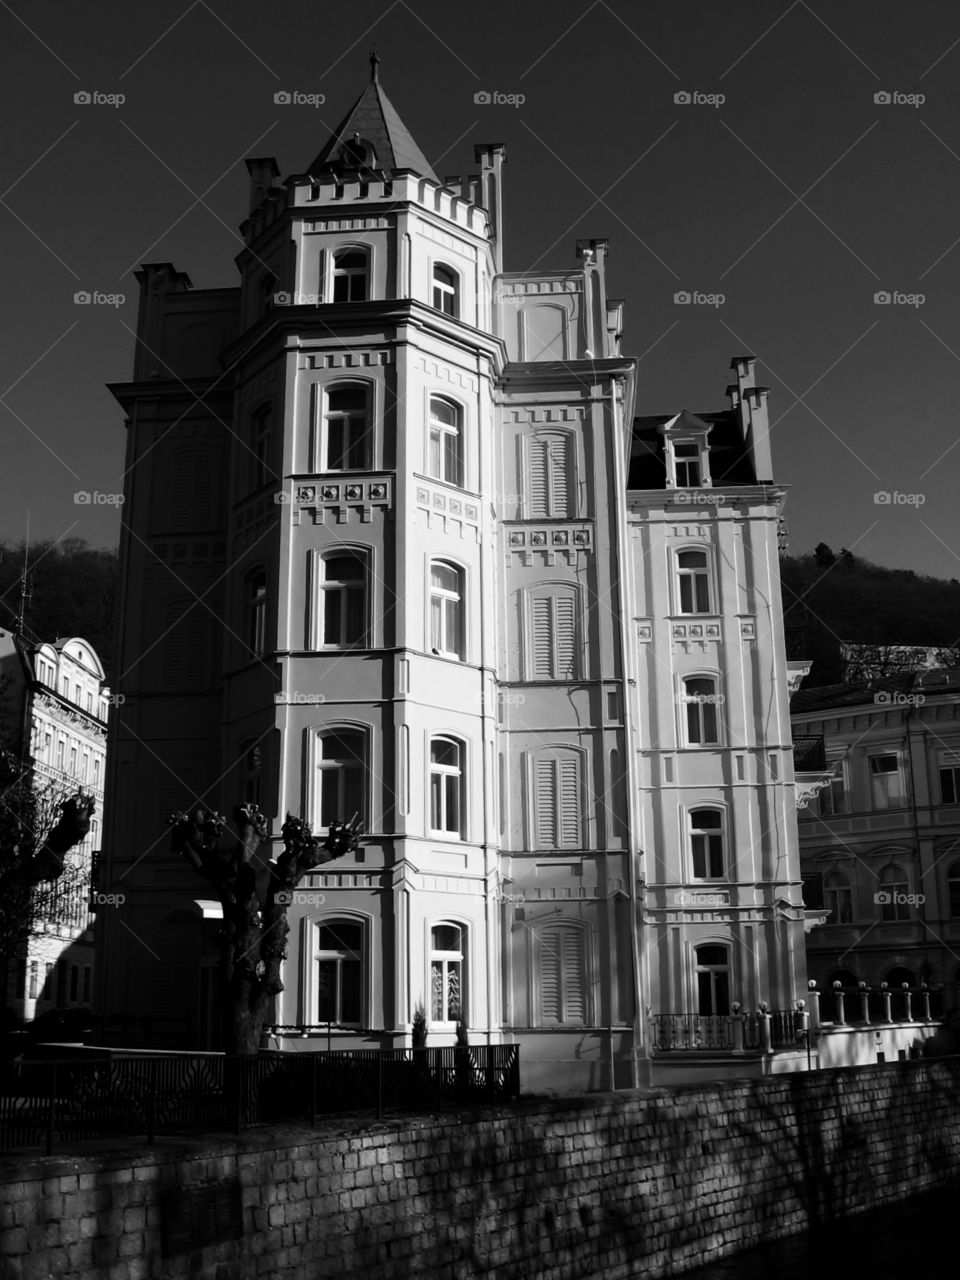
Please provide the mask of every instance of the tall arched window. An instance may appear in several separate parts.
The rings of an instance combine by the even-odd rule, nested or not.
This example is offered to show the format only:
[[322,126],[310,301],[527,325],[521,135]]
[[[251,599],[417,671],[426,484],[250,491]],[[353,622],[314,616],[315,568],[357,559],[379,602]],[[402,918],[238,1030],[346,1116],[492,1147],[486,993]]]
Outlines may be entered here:
[[560,748],[548,748],[532,757],[530,783],[531,847],[540,849],[561,848],[583,849],[584,845],[583,826],[583,757],[579,751]]
[[571,472],[571,438],[568,433],[558,434],[538,434],[530,438],[527,445],[527,506],[529,519],[565,518],[571,515],[571,499],[574,489]]
[[725,875],[723,831],[723,815],[717,810],[700,808],[689,812],[689,838],[693,875],[694,879],[719,879]]
[[678,604],[681,614],[698,614],[711,612],[710,577],[707,552],[698,550],[684,550],[677,553]]
[[437,737],[430,740],[430,830],[447,838],[461,838],[464,833],[465,795],[464,748],[462,743],[455,739],[446,737]]
[[320,643],[325,646],[338,647],[360,646],[365,643],[367,630],[366,589],[366,557],[360,552],[350,550],[337,553],[328,553],[321,558],[321,612]]
[[533,680],[575,680],[581,676],[582,645],[578,637],[579,595],[578,590],[565,584],[542,584],[529,590],[528,596],[525,645],[527,678]]
[[320,467],[322,471],[367,469],[371,464],[372,435],[370,417],[370,399],[368,388],[361,385],[350,384],[341,386],[332,386],[327,390],[324,437]]
[[830,912],[826,924],[843,924],[852,922],[852,892],[849,878],[843,871],[833,871],[824,878],[824,905]]
[[715,744],[719,742],[718,714],[717,709],[720,699],[717,689],[717,681],[714,677],[696,676],[683,679],[683,699],[686,711],[686,732],[688,745],[700,745]]
[[431,991],[431,1022],[453,1024],[466,1019],[464,969],[466,930],[458,924],[443,923],[433,926],[431,931],[430,975]]
[[260,488],[273,478],[272,464],[272,410],[270,406],[262,406],[253,416],[251,431],[251,453],[250,457],[251,473],[251,488]]
[[349,822],[356,813],[363,822],[365,812],[364,761],[364,736],[361,731],[347,728],[325,730],[320,735],[318,827],[327,828],[335,821]]
[[429,407],[428,475],[459,487],[463,486],[463,459],[462,412],[459,406],[448,400],[438,397],[431,397]]
[[321,921],[316,927],[316,1024],[329,1023],[342,1026],[360,1026],[363,1022],[363,961],[364,949],[363,926],[359,921],[340,918]]
[[334,255],[332,277],[332,299],[333,303],[364,301],[369,297],[369,255],[366,249],[354,245],[337,250]]
[[950,917],[960,917],[960,861],[956,861],[948,868],[947,879]]
[[247,643],[250,650],[255,656],[260,656],[265,652],[266,644],[267,600],[267,577],[265,569],[257,569],[247,576]]
[[587,972],[587,929],[575,924],[546,925],[535,931],[537,964],[536,987],[539,998],[539,1025],[584,1025],[588,1020],[589,986]]
[[875,896],[875,902],[881,907],[881,917],[883,921],[890,922],[910,919],[909,905],[907,901],[909,890],[907,876],[899,866],[891,864],[884,868],[880,875],[878,890]]
[[433,307],[455,318],[459,315],[459,277],[453,270],[445,266],[436,264],[433,271]]
[[463,593],[464,575],[461,569],[444,561],[432,561],[430,565],[430,646],[438,655],[464,659],[464,604]]
[[730,961],[729,947],[718,944],[705,944],[695,948],[698,1009],[700,1016],[729,1015]]

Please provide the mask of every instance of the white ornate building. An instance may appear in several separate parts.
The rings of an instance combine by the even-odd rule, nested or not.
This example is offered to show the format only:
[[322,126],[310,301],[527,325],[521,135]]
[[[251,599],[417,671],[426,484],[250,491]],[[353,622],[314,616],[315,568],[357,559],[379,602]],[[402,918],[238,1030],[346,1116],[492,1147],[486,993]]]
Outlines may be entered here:
[[114,726],[104,888],[123,886],[126,908],[104,916],[102,1011],[150,1010],[171,1044],[212,1044],[218,909],[207,886],[167,852],[166,815],[199,803],[228,812],[239,797],[260,802],[278,835],[285,812],[303,813],[317,829],[358,812],[366,835],[360,852],[308,878],[296,896],[276,1043],[297,1049],[319,1028],[335,1044],[408,1044],[415,1007],[425,1004],[431,1044],[451,1043],[461,1017],[474,1043],[519,1040],[526,1087],[619,1088],[651,1078],[664,1015],[722,1019],[734,1000],[788,1010],[804,991],[803,928],[776,529],[783,491],[773,483],[765,404],[751,358],[737,359],[725,411],[635,419],[636,361],[621,351],[622,304],[608,296],[607,241],[578,241],[575,267],[514,273],[503,270],[502,145],[476,146],[476,173],[439,177],[387,101],[375,74],[307,170],[280,183],[273,159],[250,159],[251,196],[236,288],[197,289],[170,264],[144,264],[133,381],[112,387],[128,418],[121,652],[124,702]]
[[0,633],[0,670],[10,675],[6,711],[17,718],[25,749],[24,768],[30,771],[46,820],[52,824],[59,815],[58,802],[80,790],[94,798],[95,808],[87,838],[68,853],[64,873],[58,881],[37,888],[35,927],[25,952],[7,978],[6,1004],[27,1021],[52,1009],[92,1005],[94,956],[91,871],[101,847],[106,769],[107,723],[110,698],[101,661],[92,646],[80,636],[34,645],[11,633]]

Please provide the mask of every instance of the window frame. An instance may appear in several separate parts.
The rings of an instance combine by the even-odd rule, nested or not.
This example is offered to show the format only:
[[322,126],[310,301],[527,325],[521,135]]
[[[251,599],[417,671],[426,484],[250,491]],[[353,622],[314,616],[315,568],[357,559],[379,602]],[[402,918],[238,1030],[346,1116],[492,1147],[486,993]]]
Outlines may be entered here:
[[[425,475],[431,479],[458,489],[466,489],[466,407],[462,402],[443,392],[429,390],[427,394],[426,417],[426,440]],[[436,402],[454,410],[455,423],[451,425],[435,417],[433,407]],[[455,441],[455,478],[451,478],[446,472],[450,454],[447,441],[451,438]],[[434,468],[434,438],[436,434],[437,464]]]
[[[316,442],[314,453],[315,469],[318,474],[349,474],[374,469],[374,430],[376,403],[375,383],[369,379],[353,378],[337,378],[331,381],[315,384],[317,401]],[[335,418],[351,425],[360,417],[359,411],[339,411],[331,408],[331,396],[341,392],[361,392],[364,398],[362,414],[363,420],[359,441],[362,453],[362,462],[356,466],[332,466],[331,445],[331,420]],[[344,444],[339,452],[342,461],[349,461],[353,449],[352,426],[344,427]]]
[[[347,771],[359,773],[358,820],[364,830],[369,829],[369,818],[373,798],[370,784],[372,739],[370,726],[348,721],[337,721],[332,723],[312,726],[307,730],[308,736],[306,757],[308,788],[304,811],[310,814],[310,824],[315,834],[329,831],[329,824],[323,821],[324,787],[324,775],[336,769],[340,770],[337,798],[337,821],[348,822],[353,814],[345,811],[350,799],[350,788],[345,775]],[[353,759],[326,759],[324,755],[324,741],[333,738],[342,738],[352,734],[358,738],[359,750]]]
[[[572,431],[551,429],[533,431],[524,440],[524,518],[529,519],[545,520],[558,519],[576,519],[579,504],[577,498],[576,436]],[[534,454],[535,448],[543,448],[543,496],[542,509],[534,494],[535,469],[542,463]],[[559,494],[558,471],[563,475],[563,496]],[[559,462],[554,451],[557,446],[563,451]]]
[[[722,1017],[730,1014],[730,994],[734,985],[733,948],[729,940],[705,938],[691,944],[695,1007],[699,1017]],[[700,953],[707,948],[718,948],[724,950],[726,958],[723,964],[713,963],[700,959]],[[702,1008],[703,986],[701,982],[701,975],[709,975],[710,1003],[713,1007],[708,1010]],[[716,979],[721,974],[725,975],[725,980],[719,991]],[[724,1004],[724,1008],[716,1007]]]
[[[471,933],[469,922],[453,917],[444,917],[427,921],[426,955],[427,959],[426,990],[429,994],[428,1001],[428,1024],[431,1029],[440,1032],[454,1030],[460,1021],[469,1024],[469,952]],[[449,1013],[449,966],[455,964],[460,965],[459,982],[460,986],[458,1017],[438,1018],[434,1016],[434,967],[438,962],[441,967],[442,1013]],[[453,928],[459,931],[460,950],[452,950],[435,946],[434,934],[440,928]]]
[[[899,750],[878,750],[867,753],[867,767],[870,784],[871,809],[881,811],[903,808],[908,804],[902,758]],[[876,780],[885,777],[896,777],[899,792],[898,803],[891,803],[888,795],[881,793]],[[879,771],[874,768],[874,762],[883,759],[893,759],[896,764],[896,769]]]
[[880,923],[902,923],[914,919],[914,908],[907,902],[896,902],[897,893],[902,894],[905,899],[911,895],[909,876],[907,871],[898,863],[890,862],[883,867],[877,877],[878,893],[888,892],[891,896],[890,903],[877,903],[880,909]]
[[[722,707],[724,699],[720,689],[720,676],[711,672],[692,672],[680,677],[681,694],[680,698],[682,730],[681,740],[686,748],[716,747],[723,744],[722,720],[718,708]],[[694,694],[688,693],[688,685],[695,681],[709,682],[713,688],[713,694],[698,693]],[[697,717],[700,737],[695,739],[691,732],[691,710],[694,706],[699,709]],[[712,709],[714,737],[706,737],[710,719],[707,709]]]
[[[588,815],[586,811],[586,780],[589,775],[586,749],[567,744],[545,743],[527,753],[527,782],[525,807],[527,812],[527,849],[553,851],[559,850],[582,851],[587,848],[590,836]],[[555,844],[541,842],[541,820],[538,799],[541,794],[539,766],[547,763],[553,764],[554,808],[552,822],[556,838]],[[577,771],[577,804],[576,809],[577,831],[573,840],[567,839],[564,831],[565,817],[562,805],[563,781],[560,765],[570,759],[575,763]]]
[[[533,1025],[544,1028],[585,1028],[594,1025],[594,950],[595,932],[588,922],[571,919],[543,920],[534,924],[532,930],[533,943],[530,970],[530,1007],[533,1013]],[[544,939],[552,935],[558,936],[559,965],[558,963],[560,1017],[556,1020],[548,1020],[544,1007]],[[582,1020],[570,1015],[567,1003],[568,995],[573,999],[573,993],[567,993],[563,940],[565,936],[577,938],[583,985],[582,999],[583,1011]]]
[[[302,1016],[309,1025],[324,1026],[328,1023],[320,1018],[321,985],[319,975],[320,963],[336,961],[336,1002],[338,1015],[343,1013],[343,959],[356,959],[359,967],[358,988],[359,1008],[357,1021],[347,1020],[341,1016],[329,1023],[330,1027],[350,1031],[362,1030],[370,1024],[370,988],[372,922],[368,916],[348,910],[339,909],[303,919],[303,926],[307,933],[307,945],[303,948],[306,967]],[[350,956],[351,948],[324,948],[320,946],[321,930],[334,927],[338,923],[360,928],[360,947]]]
[[[329,263],[328,300],[330,304],[342,305],[353,302],[372,301],[373,255],[372,246],[361,242],[344,242],[328,250]],[[362,254],[364,259],[363,268],[341,268],[337,266],[338,259],[352,253]],[[337,284],[342,278],[348,281],[346,298],[337,298]],[[363,297],[351,297],[354,291],[352,282],[357,279],[363,279]]]
[[252,490],[259,490],[276,478],[271,465],[273,438],[273,403],[265,402],[257,406],[251,415],[250,438],[251,445],[250,466],[250,486]]
[[[823,895],[824,907],[831,913],[824,923],[831,926],[838,925],[848,925],[853,923],[853,880],[843,868],[834,868],[823,876]],[[837,880],[842,883],[830,883]]]
[[[712,615],[718,612],[715,599],[715,579],[710,548],[701,545],[676,547],[673,552],[674,579],[676,594],[676,615],[682,618]],[[699,555],[703,557],[704,564],[695,568],[686,567],[680,563],[683,555]],[[705,586],[707,608],[697,607],[699,603],[699,587],[701,583]],[[690,609],[684,608],[684,582],[690,582]]]
[[[666,437],[667,487],[677,489],[696,489],[713,487],[709,464],[709,447],[705,436],[686,434],[675,437],[671,436]],[[685,473],[683,483],[681,479],[680,465],[686,467],[692,462],[696,465],[698,477],[696,483],[690,483]],[[695,448],[697,452],[696,458],[677,456],[677,447]]]
[[[450,733],[438,732],[430,735],[427,744],[427,818],[426,829],[429,837],[436,840],[461,841],[467,839],[467,743],[462,738]],[[440,817],[446,820],[449,800],[446,779],[455,779],[454,792],[456,799],[458,823],[455,827],[434,825],[434,796],[435,778],[439,780]],[[457,754],[457,763],[452,765],[433,760],[434,745],[440,743],[455,747]]]
[[[546,581],[525,589],[523,618],[524,622],[523,644],[525,679],[530,682],[578,682],[584,678],[585,654],[583,642],[582,597],[579,585],[562,581]],[[537,670],[538,657],[536,625],[536,606],[544,602],[550,606],[550,674],[545,674]],[[572,661],[569,675],[562,673],[558,603],[563,599],[572,605]]]
[[[431,276],[431,303],[434,309],[451,318],[460,319],[461,289],[461,273],[445,262],[435,260],[432,265]],[[450,283],[437,281],[438,272],[445,272],[450,278]],[[437,305],[438,290],[441,296],[441,305]],[[450,306],[444,305],[448,301]]]
[[[245,646],[250,656],[257,659],[261,658],[267,653],[267,615],[268,593],[268,574],[265,566],[251,567],[244,575]],[[257,584],[262,582],[262,590]]]
[[[726,835],[727,817],[724,807],[708,802],[690,805],[686,810],[686,839],[691,876],[691,880],[698,883],[711,882],[724,882],[729,878],[727,853],[728,843]],[[695,816],[701,814],[715,815],[718,820],[716,827],[704,827],[695,825]],[[713,847],[713,841],[719,841],[720,872],[712,870],[716,851]],[[697,839],[704,839],[706,846],[699,856],[696,843]],[[699,875],[697,869],[699,857],[703,858],[704,873]]]
[[[463,662],[467,660],[467,574],[466,567],[449,558],[440,556],[427,558],[426,588],[426,640],[425,651],[448,660]],[[458,602],[456,630],[458,649],[446,648],[448,640],[448,610],[446,602]],[[433,571],[436,566],[452,571],[456,576],[457,586],[456,591],[433,583]],[[434,630],[434,599],[441,601],[438,612],[439,622],[438,634]]]
[[[345,543],[334,546],[314,549],[311,575],[310,612],[308,634],[308,646],[314,651],[329,651],[365,649],[370,647],[370,632],[371,610],[370,604],[371,560],[371,548]],[[348,558],[358,561],[360,572],[357,580],[334,580],[327,577],[327,567],[331,561]],[[340,627],[341,639],[336,641],[328,639],[326,629],[328,597],[335,593],[340,596]],[[343,639],[350,613],[350,594],[360,594],[360,631],[355,639]]]

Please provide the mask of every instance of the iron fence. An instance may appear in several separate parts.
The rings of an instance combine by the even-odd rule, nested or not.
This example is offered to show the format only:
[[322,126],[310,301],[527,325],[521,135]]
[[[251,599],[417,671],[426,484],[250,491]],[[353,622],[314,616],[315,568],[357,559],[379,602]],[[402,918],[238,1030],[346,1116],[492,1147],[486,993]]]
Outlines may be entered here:
[[0,1150],[40,1146],[50,1155],[55,1146],[107,1138],[143,1138],[152,1143],[160,1133],[236,1130],[261,1123],[307,1121],[347,1111],[408,1109],[452,1103],[466,1105],[519,1098],[519,1045],[462,1048],[296,1052],[265,1052],[249,1057],[206,1056],[81,1058],[0,1063]]

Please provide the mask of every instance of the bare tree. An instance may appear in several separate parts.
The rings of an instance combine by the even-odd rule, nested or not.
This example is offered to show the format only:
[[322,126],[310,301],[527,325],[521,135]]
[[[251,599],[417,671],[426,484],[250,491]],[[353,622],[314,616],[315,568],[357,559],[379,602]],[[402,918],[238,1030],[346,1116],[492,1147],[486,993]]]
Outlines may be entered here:
[[229,1054],[256,1054],[273,1000],[284,990],[279,971],[286,954],[289,925],[287,916],[295,888],[306,873],[358,847],[356,820],[348,824],[333,822],[323,843],[312,835],[309,824],[288,814],[281,832],[283,848],[275,860],[264,859],[258,852],[268,832],[268,821],[255,804],[235,808],[236,835],[228,837],[223,816],[203,809],[171,816],[172,848],[211,884],[223,907],[223,922],[221,959],[224,1047]]

